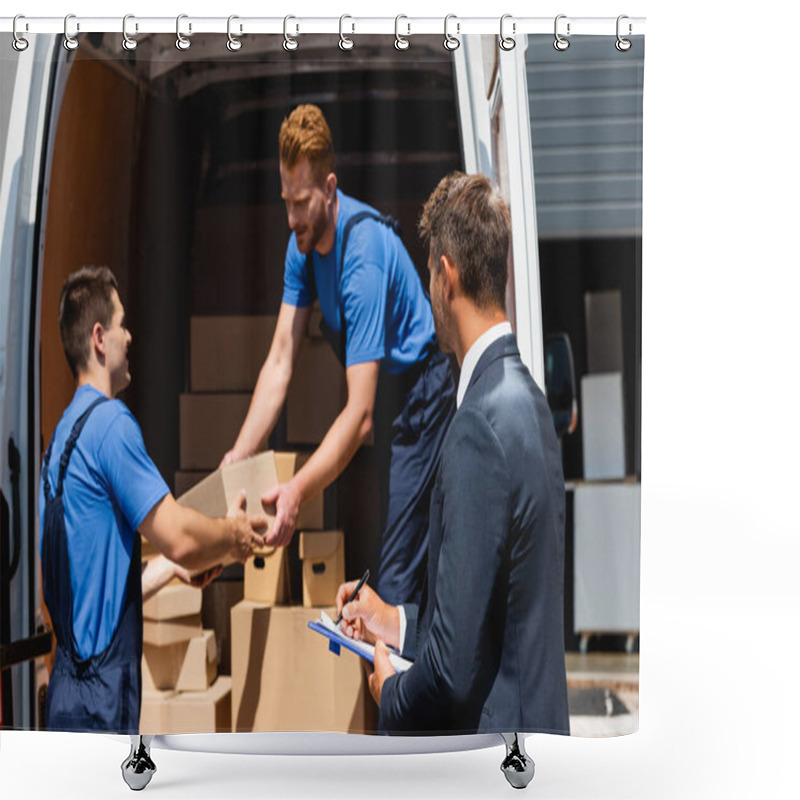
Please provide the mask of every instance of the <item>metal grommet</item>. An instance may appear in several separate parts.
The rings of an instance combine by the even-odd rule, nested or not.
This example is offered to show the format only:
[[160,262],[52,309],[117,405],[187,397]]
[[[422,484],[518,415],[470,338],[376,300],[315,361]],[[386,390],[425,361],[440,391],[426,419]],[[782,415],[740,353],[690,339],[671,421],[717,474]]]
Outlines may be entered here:
[[[449,20],[458,18],[455,14],[449,14],[445,17],[444,26],[444,39],[443,46],[449,51],[456,51],[460,46],[460,39],[448,33],[448,26]],[[460,33],[460,23],[457,22],[456,27],[456,34]]]
[[18,21],[25,18],[25,16],[20,14],[13,17],[13,22],[12,31],[13,35],[12,46],[17,52],[23,52],[29,47],[29,41],[20,35],[17,29]]
[[[66,14],[64,22],[64,36],[63,45],[66,50],[73,51],[77,49],[79,45],[77,38],[70,35],[68,30],[69,20],[77,18],[75,14]],[[79,31],[79,23],[75,28]]]
[[[124,16],[122,24],[122,34],[123,38],[121,44],[123,49],[127,51],[134,51],[139,43],[127,33],[127,26],[128,20],[136,18],[131,13]],[[138,30],[138,23],[135,28]]]
[[[399,21],[402,19],[407,19],[407,16],[401,14],[396,17],[395,22],[395,40],[394,45],[397,50],[404,51],[410,47],[410,43],[408,39],[400,35],[399,30]],[[408,31],[406,36],[411,36],[410,23],[407,23]]]
[[[560,19],[566,19],[566,15],[560,14],[555,17],[554,28],[554,34],[555,38],[554,43],[554,48],[559,51],[564,52],[570,45],[570,41],[559,34],[558,26]],[[569,36],[571,31],[571,25],[568,21],[567,26],[567,36]]]
[[[188,50],[191,44],[190,38],[181,33],[180,27],[182,18],[183,19],[189,18],[187,14],[179,14],[176,20],[176,48],[182,51]],[[189,25],[189,32],[191,35],[191,22]]]
[[[345,14],[340,17],[339,24],[339,36],[340,34],[339,48],[344,51],[349,51],[353,49],[354,45],[354,41],[343,34],[343,24],[346,19],[352,19],[351,15]],[[352,29],[354,32],[355,26],[353,23]]]
[[504,24],[506,19],[512,18],[512,14],[504,14],[500,20],[499,46],[502,50],[507,51],[513,50],[516,45],[516,42],[513,36],[516,32],[516,25],[512,21],[512,36],[504,36]]
[[298,41],[293,37],[289,35],[287,26],[289,21],[295,19],[295,17],[291,15],[287,15],[284,19],[283,33],[284,37],[283,48],[287,51],[295,51],[298,47]]
[[[239,19],[239,17],[235,15],[231,15],[228,19],[227,28],[227,32],[228,40],[225,46],[232,52],[238,52],[242,47],[242,43],[240,39],[233,35],[231,27],[233,20]],[[240,34],[242,29],[240,25]]]
[[[621,15],[617,18],[616,27],[616,32],[617,40],[615,44],[616,49],[621,52],[625,52],[631,49],[632,43],[629,39],[622,37],[620,32],[621,26],[621,21],[624,19],[628,19],[628,15]],[[629,36],[632,31],[632,26],[629,22],[628,29]]]

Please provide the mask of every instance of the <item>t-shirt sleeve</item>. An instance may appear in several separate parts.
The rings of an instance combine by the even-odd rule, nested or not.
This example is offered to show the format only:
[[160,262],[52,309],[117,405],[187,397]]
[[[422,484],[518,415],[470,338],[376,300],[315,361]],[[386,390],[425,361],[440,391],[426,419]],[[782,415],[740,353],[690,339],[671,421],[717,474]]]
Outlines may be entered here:
[[344,312],[347,329],[346,352],[346,367],[361,363],[383,359],[385,355],[385,330],[387,287],[387,270],[369,255],[367,259],[355,257],[352,264],[346,264],[345,275],[347,276],[343,288]]
[[285,259],[284,286],[282,302],[297,307],[306,307],[312,304],[315,298],[312,294],[310,283],[306,267],[306,257],[297,248],[293,233],[288,244]]
[[139,425],[127,409],[113,420],[106,433],[99,451],[99,462],[119,507],[132,530],[136,531],[154,506],[170,492],[168,487],[146,451]]

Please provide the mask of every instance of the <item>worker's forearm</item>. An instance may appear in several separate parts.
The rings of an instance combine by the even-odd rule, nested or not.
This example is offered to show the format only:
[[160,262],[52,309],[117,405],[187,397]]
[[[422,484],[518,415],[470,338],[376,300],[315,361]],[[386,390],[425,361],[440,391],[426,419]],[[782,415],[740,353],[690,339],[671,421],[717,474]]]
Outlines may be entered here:
[[236,441],[234,448],[241,456],[251,455],[256,452],[274,428],[286,398],[291,372],[285,364],[275,363],[268,359],[261,371],[251,400],[247,415]]
[[343,471],[358,449],[372,431],[372,412],[347,405],[335,420],[321,443],[313,455],[298,473],[291,479],[299,493],[303,504],[330,485]]
[[167,553],[169,558],[188,570],[196,571],[206,569],[222,562],[224,558],[231,550],[235,543],[235,526],[233,520],[225,518],[210,518],[191,509],[177,506],[176,535],[171,554]]

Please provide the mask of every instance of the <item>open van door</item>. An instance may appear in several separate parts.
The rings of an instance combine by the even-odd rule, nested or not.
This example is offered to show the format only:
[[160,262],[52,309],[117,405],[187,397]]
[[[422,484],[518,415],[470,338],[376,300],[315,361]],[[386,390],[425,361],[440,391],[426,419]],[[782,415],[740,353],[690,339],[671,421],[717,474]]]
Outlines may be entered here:
[[3,222],[0,244],[0,682],[0,725],[28,730],[39,728],[36,698],[43,671],[43,660],[35,660],[51,649],[51,634],[44,630],[39,581],[37,498],[41,451],[39,400],[39,336],[40,278],[50,155],[61,92],[69,66],[69,55],[59,47],[57,37],[37,33],[26,52],[16,53],[5,36],[0,44],[0,212]]
[[512,235],[506,308],[517,338],[521,356],[540,388],[545,389],[541,302],[534,178],[525,54],[528,35],[517,35],[515,48],[507,51],[500,48],[497,36],[487,35],[462,37],[460,47],[454,51],[456,82],[464,163],[467,173],[481,172],[495,182],[509,205],[511,215]]

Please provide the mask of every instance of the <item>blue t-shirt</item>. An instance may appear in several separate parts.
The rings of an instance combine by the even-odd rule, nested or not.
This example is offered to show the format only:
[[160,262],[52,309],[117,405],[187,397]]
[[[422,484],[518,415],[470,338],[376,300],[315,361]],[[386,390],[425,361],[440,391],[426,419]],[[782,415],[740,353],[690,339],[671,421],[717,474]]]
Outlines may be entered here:
[[[73,625],[76,648],[82,658],[100,654],[110,643],[118,624],[125,596],[136,532],[147,515],[170,490],[146,452],[139,425],[124,403],[112,399],[99,405],[92,411],[74,448],[64,480],[63,494],[73,601]],[[77,419],[101,393],[89,384],[78,389],[56,428],[48,471],[52,496],[56,491],[61,453]],[[44,521],[44,481],[42,476],[39,489],[40,553]]]
[[[391,228],[374,219],[363,219],[351,229],[341,273],[341,287],[337,286],[344,228],[351,216],[362,211],[377,212],[369,206],[337,191],[338,211],[334,246],[326,257],[313,250],[315,279],[323,318],[333,331],[340,331],[340,297],[346,322],[346,367],[369,361],[381,361],[385,370],[392,374],[401,373],[422,360],[436,340],[431,307],[413,263],[401,240]],[[286,249],[283,302],[298,307],[309,306],[315,300],[306,269],[306,256],[297,249],[296,237],[293,232]]]

